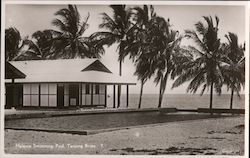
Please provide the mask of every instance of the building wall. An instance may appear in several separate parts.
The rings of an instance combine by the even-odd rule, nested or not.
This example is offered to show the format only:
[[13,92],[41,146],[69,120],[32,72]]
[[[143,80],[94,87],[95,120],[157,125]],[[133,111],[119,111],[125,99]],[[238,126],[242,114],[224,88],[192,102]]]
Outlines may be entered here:
[[[33,83],[31,84],[23,84],[23,106],[26,107],[39,107],[37,106],[44,107],[57,107],[57,88],[58,84],[56,83]],[[70,83],[64,83],[64,84],[60,84],[61,87],[63,85],[64,89],[63,100],[64,98],[64,107],[75,106],[83,106],[102,105],[106,105],[106,85],[100,84],[77,84],[79,87],[79,92],[77,92],[79,95],[78,100],[79,98],[79,105],[75,105],[75,98],[70,98],[70,94],[69,86],[70,88]]]
[[84,105],[105,105],[106,89],[106,85],[100,84],[82,84],[81,87],[81,95],[83,95],[79,98],[81,98],[81,104]]

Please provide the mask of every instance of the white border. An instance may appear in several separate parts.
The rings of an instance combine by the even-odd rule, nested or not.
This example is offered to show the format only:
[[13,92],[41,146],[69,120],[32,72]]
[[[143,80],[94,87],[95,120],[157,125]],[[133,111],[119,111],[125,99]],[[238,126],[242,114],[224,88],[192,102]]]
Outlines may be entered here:
[[1,0],[5,3],[2,4],[82,4],[89,5],[87,4],[100,5],[119,4],[124,4],[129,5],[129,4],[133,5],[142,4],[149,4],[158,5],[156,4],[163,5],[230,5],[243,6],[247,6],[248,2],[244,1],[172,1],[152,0],[145,0],[147,1],[141,0],[137,1],[129,0],[124,1],[118,0],[98,0],[100,1],[92,0],[67,0],[64,1],[60,0]]
[[[5,44],[4,40],[5,20],[5,8],[6,4],[74,4],[97,5],[120,4],[124,4],[128,5],[131,4],[135,5],[140,4],[166,5],[223,5],[228,6],[232,5],[237,6],[245,6],[246,10],[246,24],[245,28],[246,36],[246,69],[245,74],[246,74],[245,97],[245,107],[246,111],[245,116],[245,156],[225,156],[227,155],[219,156],[198,156],[201,157],[216,157],[220,158],[231,157],[244,157],[249,158],[249,134],[248,136],[249,130],[249,51],[250,51],[249,47],[250,43],[249,38],[250,33],[249,31],[250,11],[249,13],[250,7],[250,2],[244,1],[151,1],[115,1],[117,0],[111,1],[72,1],[66,0],[68,1],[63,1],[35,0],[37,1],[32,0],[28,0],[24,1],[20,0],[2,0],[2,4],[1,11],[2,9],[1,20],[2,23],[1,28],[1,95],[0,100],[1,98],[0,120],[1,118],[0,127],[0,156],[9,157],[22,157],[26,158],[33,157],[84,157],[112,157],[110,158],[117,157],[122,157],[122,155],[110,155],[106,156],[102,155],[59,155],[60,154],[52,155],[45,155],[37,154],[33,155],[29,154],[5,154],[4,151],[4,105],[4,90],[4,72],[5,68],[4,65],[5,55],[4,50]],[[191,155],[180,156],[164,155],[159,155],[157,157],[161,158],[170,157],[184,157],[191,158],[195,156]],[[146,155],[135,155],[137,156],[128,155],[128,157],[138,157],[142,158]],[[147,157],[156,157],[157,156],[146,156]]]
[[250,2],[248,2],[248,4],[246,8],[246,25],[245,29],[246,35],[246,52],[245,50],[246,56],[246,66],[245,73],[246,77],[245,78],[246,82],[245,89],[245,110],[246,108],[245,115],[245,153],[246,157],[249,157],[249,96],[250,98],[249,89],[249,62],[250,44],[250,30],[249,32],[250,26]]
[[0,83],[1,90],[0,101],[1,101],[0,105],[1,110],[0,108],[0,158],[2,154],[3,156],[4,150],[4,101],[5,97],[4,96],[5,92],[4,85],[4,76],[5,76],[3,72],[5,72],[5,63],[4,65],[5,59],[5,53],[3,53],[5,48],[5,42],[4,37],[5,29],[2,28],[5,28],[5,5],[3,1],[3,4],[1,6],[1,39],[1,58],[0,56],[1,62],[1,67],[0,65],[1,71],[0,69],[1,75],[0,73],[1,79],[1,85]]

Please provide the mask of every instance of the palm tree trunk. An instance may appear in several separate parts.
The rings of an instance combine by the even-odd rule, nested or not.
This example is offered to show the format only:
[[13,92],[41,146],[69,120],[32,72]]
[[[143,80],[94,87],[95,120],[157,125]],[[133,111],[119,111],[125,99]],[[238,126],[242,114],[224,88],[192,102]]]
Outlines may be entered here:
[[143,91],[143,88],[144,84],[143,80],[141,80],[141,84],[140,95],[138,107],[139,110],[141,107],[141,103]]
[[233,109],[233,98],[234,92],[234,88],[232,88],[231,94],[230,105],[230,109]]
[[[121,107],[120,106],[120,102],[121,94],[121,85],[118,85],[118,101],[117,105],[118,103],[117,108]],[[122,60],[120,60],[119,63],[119,75],[122,76]]]
[[167,81],[169,72],[167,72],[164,77],[165,78],[161,79],[161,83],[160,87],[161,91],[160,89],[160,95],[159,99],[161,99],[159,101],[158,108],[161,108],[162,102],[163,97],[165,92]]
[[120,60],[119,63],[119,75],[122,76],[122,60]]
[[159,99],[158,108],[161,108],[162,100],[163,96],[161,92]]
[[[211,110],[212,110],[212,106],[213,96],[213,81],[212,81],[210,89],[210,108],[209,106],[210,110]],[[209,113],[212,115],[213,115],[212,111]]]
[[160,82],[160,88],[159,97],[158,108],[161,108],[162,100],[162,79]]
[[[233,108],[233,97],[234,93],[234,89],[233,87],[231,93],[230,106],[230,110],[234,109]],[[232,114],[233,116],[233,111]]]

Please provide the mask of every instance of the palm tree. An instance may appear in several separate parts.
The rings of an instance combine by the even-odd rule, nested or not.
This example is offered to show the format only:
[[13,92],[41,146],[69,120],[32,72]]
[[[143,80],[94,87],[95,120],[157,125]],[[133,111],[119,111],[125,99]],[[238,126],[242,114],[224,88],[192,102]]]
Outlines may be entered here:
[[53,42],[53,31],[51,30],[45,30],[43,31],[36,31],[36,32],[32,34],[32,40],[27,40],[28,50],[21,56],[19,57],[22,58],[24,60],[32,60],[37,59],[35,60],[44,59],[48,59],[52,58],[53,52],[51,52],[51,50]]
[[141,83],[140,94],[138,108],[139,110],[141,107],[141,103],[142,99],[143,89],[145,82],[149,79],[150,79],[154,72],[152,68],[153,68],[152,54],[149,52],[145,52],[145,51],[138,57],[137,58],[135,64],[136,65],[136,69],[134,74],[138,76],[138,81],[139,79]]
[[25,42],[27,37],[24,39],[22,39],[20,33],[16,28],[12,27],[11,27],[5,30],[5,57],[6,61],[17,60],[18,57],[21,53],[22,55],[22,50],[26,43]]
[[81,22],[81,18],[77,8],[75,5],[68,5],[68,8],[64,8],[56,12],[55,15],[61,17],[59,18],[53,19],[52,24],[58,27],[59,31],[54,31],[57,35],[54,39],[54,43],[53,45],[56,57],[71,58],[81,57],[82,58],[89,57],[87,58],[100,57],[100,53],[101,54],[105,53],[102,46],[96,46],[97,42],[93,41],[93,38],[89,37],[83,37],[83,35],[86,30],[89,26],[87,22],[89,18],[89,13],[85,21]]
[[134,20],[135,20],[137,25],[139,25],[139,28],[143,30],[146,30],[149,26],[151,23],[153,19],[157,17],[155,10],[154,12],[154,8],[151,4],[149,7],[147,5],[143,5],[143,7],[134,7],[131,11],[134,15]]
[[225,63],[226,63],[223,67],[224,71],[223,76],[224,74],[224,81],[228,88],[228,90],[231,89],[230,108],[231,109],[233,109],[233,96],[235,91],[238,95],[240,98],[240,94],[239,93],[242,86],[244,89],[245,77],[245,65],[244,48],[238,44],[238,37],[236,34],[229,32],[228,35],[224,36],[227,38],[228,42],[225,47],[225,52],[226,54],[225,59]]
[[[118,48],[117,48],[119,56],[118,58],[119,64],[119,74],[121,77],[122,73],[122,64],[124,60],[124,59],[128,54],[125,50],[126,45],[127,47],[127,42],[128,34],[133,31],[132,30],[132,25],[130,21],[130,12],[126,9],[126,5],[110,5],[111,10],[112,8],[113,13],[113,17],[109,16],[108,14],[104,13],[100,14],[102,15],[103,22],[99,25],[99,28],[104,29],[108,30],[107,31],[97,32],[94,36],[99,39],[100,44],[110,46],[116,43],[118,44]],[[120,106],[120,102],[121,86],[118,86],[118,107]]]
[[151,55],[152,55],[149,51],[148,52],[150,43],[148,39],[152,38],[148,33],[152,19],[156,17],[156,14],[152,5],[151,4],[150,8],[146,5],[144,5],[142,9],[141,7],[136,7],[131,10],[131,12],[134,12],[134,18],[136,26],[133,30],[128,36],[128,44],[126,48],[125,49],[133,60],[135,62],[136,70],[134,74],[138,76],[138,81],[139,79],[141,83],[141,87],[140,94],[138,108],[141,108],[142,95],[143,91],[143,87],[146,81],[151,78],[152,74],[153,75]]
[[102,14],[103,23],[99,25],[99,28],[108,30],[103,32],[98,32],[97,35],[106,42],[102,44],[107,44],[105,45],[110,46],[115,43],[119,43],[118,44],[119,53],[118,51],[119,57],[118,56],[119,65],[119,75],[122,75],[122,63],[127,54],[124,49],[127,44],[127,36],[128,34],[131,30],[130,13],[129,12],[126,8],[126,5],[110,5],[110,6],[113,11],[113,18],[108,15],[109,14],[103,13]]
[[174,62],[174,58],[178,57],[183,60],[184,58],[182,59],[182,55],[180,55],[180,43],[182,38],[176,30],[172,30],[171,28],[169,18],[167,22],[164,18],[160,17],[158,17],[154,19],[154,24],[151,29],[152,41],[151,40],[152,44],[151,46],[152,50],[151,52],[155,54],[154,57],[154,68],[156,76],[154,81],[155,81],[157,85],[160,83],[159,94],[158,108],[161,108],[163,96],[165,92],[167,81],[171,75],[172,80],[173,79],[177,73],[176,70],[180,70],[181,69],[177,68]]
[[221,66],[222,62],[221,59],[222,57],[220,40],[217,35],[218,31],[219,18],[215,15],[215,25],[211,16],[209,17],[204,16],[204,18],[206,25],[200,21],[195,24],[196,31],[190,30],[185,30],[186,37],[194,40],[196,46],[188,46],[189,51],[193,54],[193,59],[190,60],[188,65],[185,67],[185,71],[177,78],[173,84],[173,87],[177,87],[187,81],[191,81],[187,88],[187,92],[191,92],[196,93],[197,89],[202,86],[201,95],[204,93],[205,89],[210,88],[210,103],[209,108],[212,109],[213,93],[213,87],[218,94],[222,93],[221,92],[221,88],[223,81],[222,71]]

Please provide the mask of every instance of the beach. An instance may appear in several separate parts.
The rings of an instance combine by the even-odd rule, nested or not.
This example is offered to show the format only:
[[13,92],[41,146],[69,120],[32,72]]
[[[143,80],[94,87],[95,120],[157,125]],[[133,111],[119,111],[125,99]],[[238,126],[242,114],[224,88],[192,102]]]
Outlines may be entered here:
[[118,130],[90,135],[83,135],[59,133],[52,133],[33,131],[15,130],[5,129],[5,152],[13,154],[17,153],[20,154],[90,154],[136,155],[153,155],[157,154],[178,155],[244,155],[244,116],[241,116],[214,118],[174,122],[144,126],[133,127],[126,129]]

